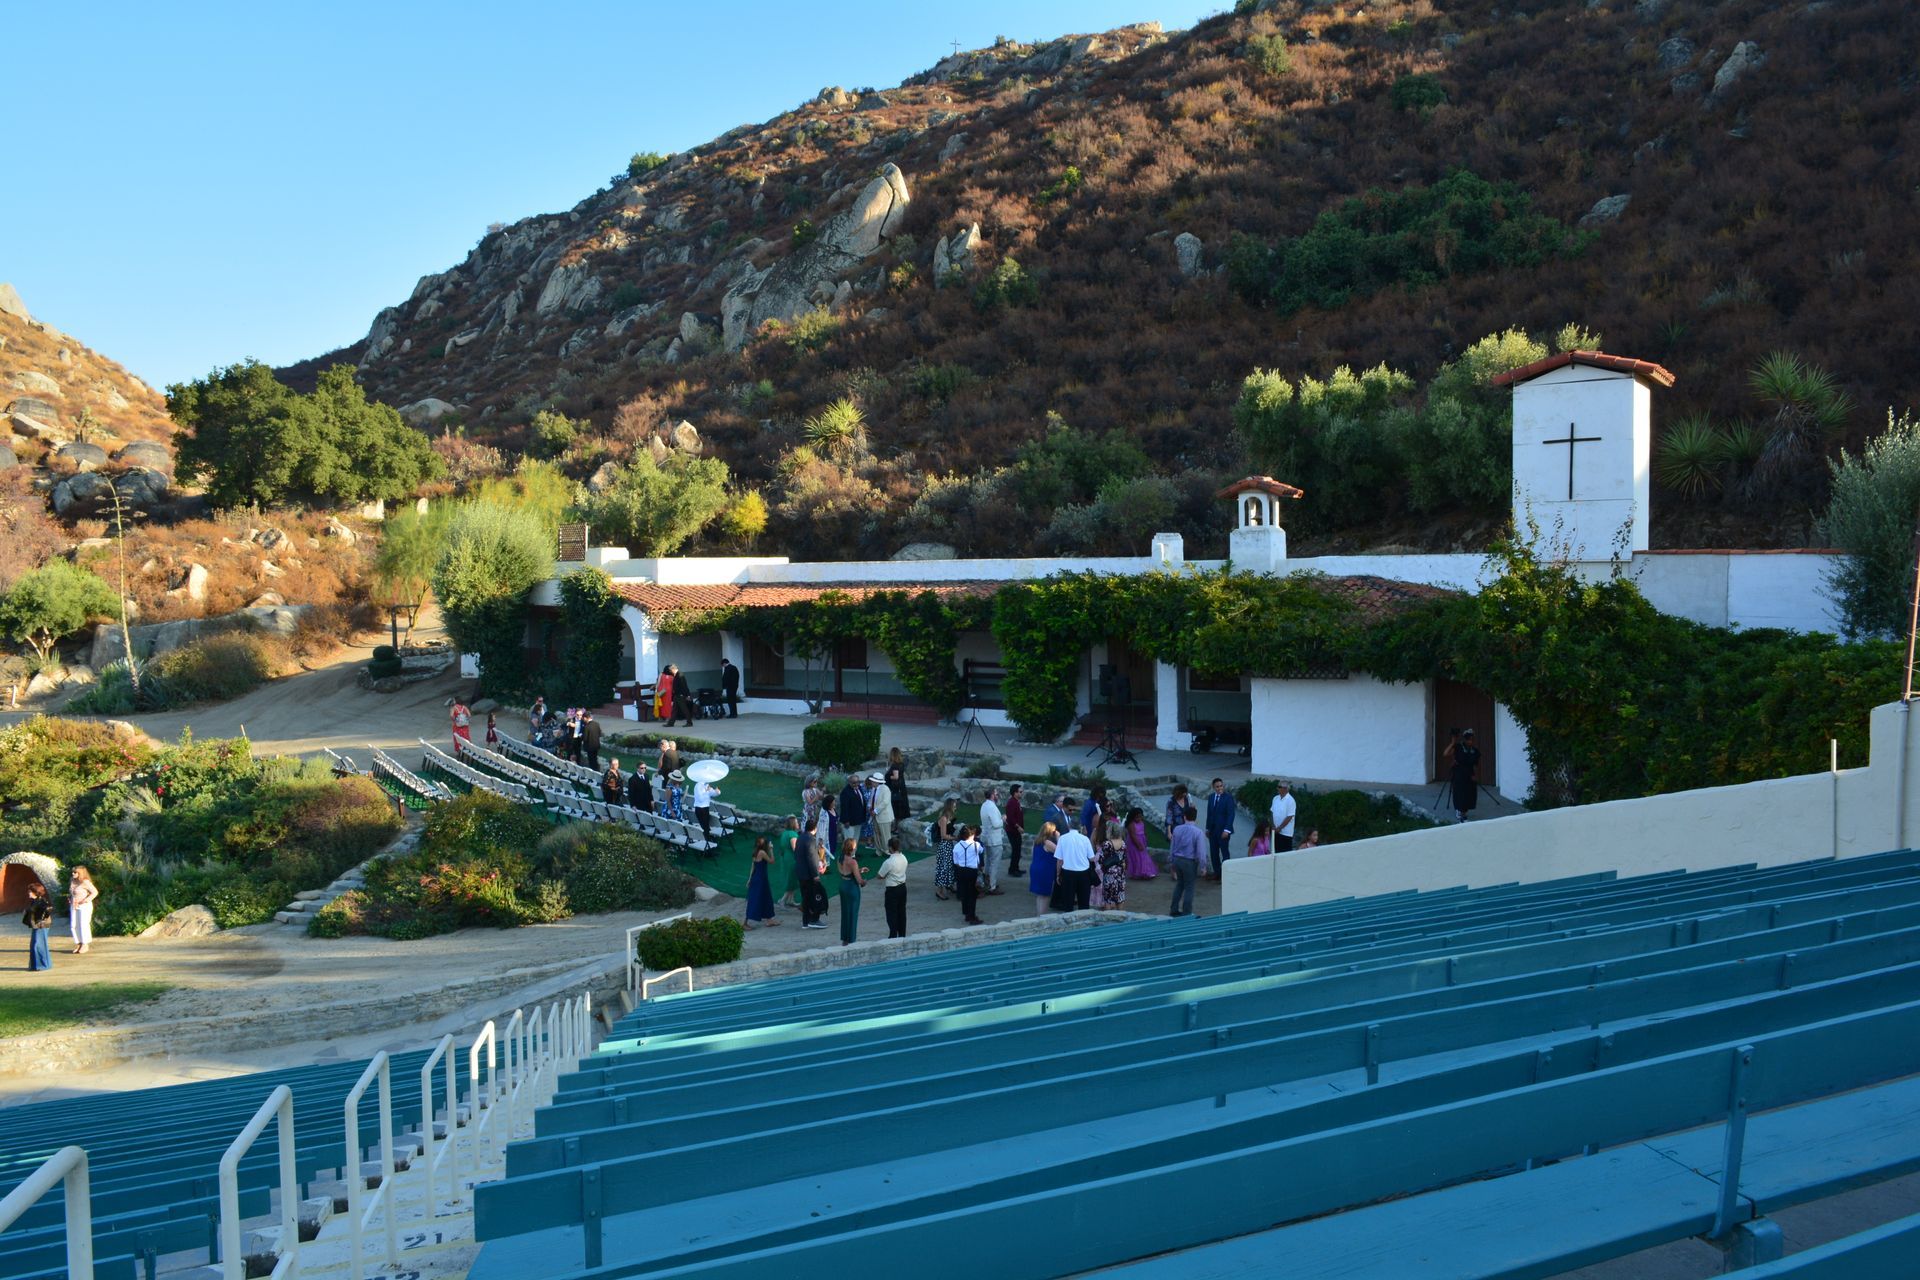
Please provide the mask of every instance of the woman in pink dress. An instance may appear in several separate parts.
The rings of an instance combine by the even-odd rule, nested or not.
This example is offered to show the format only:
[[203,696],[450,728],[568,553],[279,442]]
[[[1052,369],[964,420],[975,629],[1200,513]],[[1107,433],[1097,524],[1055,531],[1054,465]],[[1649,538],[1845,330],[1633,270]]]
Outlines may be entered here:
[[1139,806],[1129,808],[1125,819],[1124,832],[1126,852],[1126,870],[1129,878],[1143,880],[1156,878],[1158,871],[1158,866],[1149,850],[1143,812]]
[[1246,856],[1251,857],[1271,855],[1273,848],[1273,825],[1270,818],[1263,817],[1258,820],[1249,840]]

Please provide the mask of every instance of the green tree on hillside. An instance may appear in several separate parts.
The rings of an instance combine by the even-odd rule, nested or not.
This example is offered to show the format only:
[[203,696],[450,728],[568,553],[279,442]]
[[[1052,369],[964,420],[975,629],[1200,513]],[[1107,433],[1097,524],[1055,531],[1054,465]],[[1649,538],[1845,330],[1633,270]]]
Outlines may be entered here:
[[1846,631],[1853,636],[1903,634],[1909,622],[1915,568],[1913,551],[1915,512],[1920,509],[1920,425],[1907,412],[1896,417],[1889,410],[1887,431],[1869,441],[1857,458],[1843,450],[1838,460],[1831,463],[1831,502],[1824,523],[1824,536],[1847,556],[1829,579],[1843,609]]
[[1258,369],[1246,379],[1234,411],[1235,427],[1255,471],[1311,489],[1314,510],[1344,521],[1360,521],[1381,513],[1397,487],[1398,460],[1385,424],[1388,414],[1412,396],[1412,378],[1383,364],[1357,374],[1343,365],[1324,381],[1305,375],[1294,382],[1275,370]]
[[449,519],[441,553],[429,577],[449,634],[462,651],[479,655],[482,686],[495,697],[516,694],[524,684],[525,597],[532,588],[552,575],[556,551],[552,532],[533,511],[500,507],[487,502],[461,505]]
[[50,660],[55,643],[93,621],[109,619],[118,613],[121,603],[108,584],[99,577],[64,560],[57,559],[20,576],[0,600],[0,629],[13,639],[30,645],[43,661]]
[[279,382],[265,365],[250,361],[217,370],[200,380],[168,387],[168,406],[177,428],[174,439],[180,477],[203,484],[215,506],[272,505],[289,501],[341,503],[399,499],[438,474],[442,466],[423,435],[406,426],[391,406],[367,400],[349,365],[337,365],[322,373],[312,395],[300,395]]
[[728,467],[717,459],[671,455],[664,464],[656,463],[648,452],[638,452],[627,466],[619,468],[610,487],[587,498],[579,510],[599,541],[624,546],[635,556],[669,556],[686,544],[727,508]]
[[439,560],[454,508],[447,503],[437,503],[422,513],[410,507],[398,511],[385,522],[375,556],[373,569],[378,603],[403,607],[417,611],[431,589],[431,578]]

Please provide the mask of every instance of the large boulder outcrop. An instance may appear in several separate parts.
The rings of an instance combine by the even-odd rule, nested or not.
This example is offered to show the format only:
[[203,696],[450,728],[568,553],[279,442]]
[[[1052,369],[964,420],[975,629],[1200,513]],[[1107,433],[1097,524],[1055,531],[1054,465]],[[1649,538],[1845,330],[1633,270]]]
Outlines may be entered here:
[[155,441],[140,440],[129,443],[113,454],[113,461],[130,468],[142,468],[170,475],[174,468],[174,460],[171,452],[165,445]]
[[147,510],[160,502],[169,488],[165,476],[149,468],[135,467],[116,477],[109,477],[95,470],[85,470],[60,480],[51,490],[50,500],[56,515],[76,517],[98,511],[111,512],[115,489],[123,509],[133,511]]
[[138,936],[143,939],[174,939],[207,936],[219,931],[217,920],[209,908],[200,904],[193,904],[174,911],[141,932]]
[[[34,418],[50,424],[57,424],[60,420],[59,410],[52,404],[38,396],[24,395],[15,398],[8,403],[7,410],[10,414]],[[38,389],[29,380],[29,374],[17,375],[14,381],[25,389],[31,388]],[[31,378],[42,378],[44,375],[32,374]]]
[[402,419],[410,425],[420,426],[436,422],[443,417],[458,411],[455,405],[445,400],[434,397],[427,397],[402,406],[399,410]]
[[75,441],[61,446],[55,452],[55,456],[74,465],[84,471],[91,471],[105,464],[110,459],[107,451],[99,446],[88,442]]
[[30,320],[31,316],[15,288],[9,283],[0,283],[0,313],[12,315],[22,320]]
[[737,351],[760,326],[772,319],[788,324],[818,307],[832,304],[836,287],[849,272],[873,255],[902,222],[911,198],[904,176],[896,165],[889,163],[865,186],[848,209],[828,220],[815,240],[764,270],[742,272],[722,300],[722,323],[725,349]]
[[933,278],[936,285],[946,282],[950,276],[969,274],[977,263],[975,252],[982,240],[979,224],[975,222],[957,231],[950,237],[943,237],[936,243],[933,261]]
[[562,311],[577,312],[586,310],[599,300],[603,287],[601,280],[593,274],[590,264],[583,260],[555,267],[549,276],[535,305],[536,315],[545,316]]

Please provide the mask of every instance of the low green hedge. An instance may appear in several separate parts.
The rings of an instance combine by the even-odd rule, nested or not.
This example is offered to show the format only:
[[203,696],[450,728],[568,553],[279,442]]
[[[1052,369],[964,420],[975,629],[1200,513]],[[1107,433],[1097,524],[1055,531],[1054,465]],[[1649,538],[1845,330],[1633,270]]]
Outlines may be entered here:
[[641,964],[648,970],[662,972],[685,966],[701,967],[730,962],[739,959],[745,934],[744,925],[730,916],[707,919],[689,918],[639,931],[636,941],[636,952]]
[[[1296,839],[1317,828],[1325,845],[1435,827],[1437,820],[1408,810],[1393,796],[1377,796],[1353,788],[1322,792],[1296,787],[1291,792],[1297,803],[1295,826]],[[1256,819],[1269,813],[1277,787],[1275,779],[1255,777],[1237,787],[1235,794],[1241,806],[1253,812]],[[1196,807],[1204,808],[1204,795],[1196,801]]]
[[849,769],[873,759],[880,754],[881,725],[875,721],[855,719],[821,720],[807,726],[803,734],[803,754],[807,762],[829,768]]
[[403,662],[392,645],[380,645],[375,647],[368,665],[368,673],[371,678],[380,679],[400,675],[403,670]]

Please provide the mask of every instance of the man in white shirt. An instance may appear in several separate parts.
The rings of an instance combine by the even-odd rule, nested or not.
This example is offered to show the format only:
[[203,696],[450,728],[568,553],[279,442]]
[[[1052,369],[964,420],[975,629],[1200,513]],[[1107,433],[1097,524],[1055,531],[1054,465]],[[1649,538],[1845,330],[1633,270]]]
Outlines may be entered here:
[[718,789],[703,780],[694,783],[693,804],[696,818],[707,841],[712,842],[712,830],[711,807],[713,797],[718,794]]
[[957,889],[965,923],[969,925],[979,925],[984,923],[977,915],[976,908],[984,849],[976,838],[977,828],[960,827],[960,839],[954,844],[952,856]]
[[1271,804],[1271,815],[1273,830],[1273,853],[1293,851],[1297,803],[1290,793],[1290,784],[1284,780],[1277,784],[1277,789]]
[[870,810],[876,848],[883,849],[890,848],[895,819],[891,791],[886,787],[882,774],[871,774],[869,780],[873,787]]
[[[903,938],[907,936],[906,921],[906,882],[908,862],[901,850],[899,838],[890,838],[887,843],[888,855],[879,865],[876,875],[884,886],[884,906],[889,938]],[[883,787],[880,793],[883,797],[886,793]]]
[[989,787],[981,806],[980,838],[985,850],[983,877],[988,895],[1002,894],[1001,881],[1007,861],[1008,847],[1004,815],[998,804],[999,787]]
[[1058,838],[1056,850],[1059,872],[1073,893],[1074,910],[1089,909],[1094,873],[1092,869],[1094,852],[1091,841],[1086,834],[1076,829],[1069,829]]

